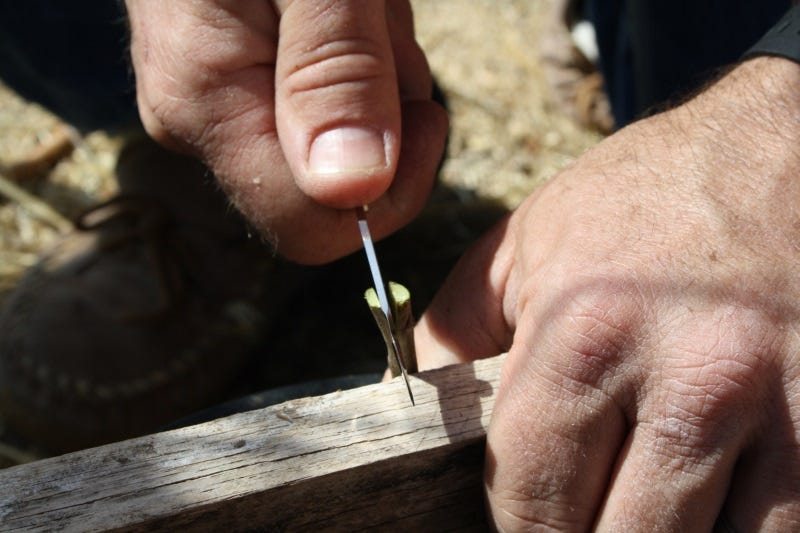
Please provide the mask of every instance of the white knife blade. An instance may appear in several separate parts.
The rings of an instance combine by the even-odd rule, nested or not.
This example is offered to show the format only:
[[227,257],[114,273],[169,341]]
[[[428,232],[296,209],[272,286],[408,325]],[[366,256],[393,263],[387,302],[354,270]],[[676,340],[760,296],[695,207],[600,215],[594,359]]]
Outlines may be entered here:
[[391,310],[374,247],[366,216],[368,208],[365,204],[365,206],[356,208],[359,229],[364,247],[367,257],[373,281],[380,305],[381,309],[389,324],[393,355],[397,363],[401,370],[403,377],[412,405],[416,405],[414,399],[406,369],[401,358],[400,353],[393,326]]

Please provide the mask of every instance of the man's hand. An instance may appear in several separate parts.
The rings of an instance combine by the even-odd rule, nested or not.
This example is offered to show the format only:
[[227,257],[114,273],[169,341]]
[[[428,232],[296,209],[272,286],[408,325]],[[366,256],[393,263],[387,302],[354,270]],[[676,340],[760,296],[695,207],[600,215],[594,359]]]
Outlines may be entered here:
[[494,522],[499,529],[512,531],[537,525],[556,530],[649,531],[710,531],[722,513],[738,531],[796,531],[800,518],[800,194],[800,66],[786,60],[762,57],[742,64],[707,91],[679,108],[640,122],[608,138],[539,190],[462,259],[415,331],[421,368],[509,352],[488,435],[486,489]]
[[412,14],[407,0],[262,0],[239,2],[224,0],[127,0],[132,36],[131,47],[140,113],[147,132],[164,144],[199,156],[207,163],[236,206],[286,257],[308,263],[325,262],[356,249],[360,243],[351,208],[368,203],[381,214],[371,222],[376,236],[384,236],[411,220],[427,199],[446,137],[447,121],[444,111],[430,100],[432,81],[424,55],[414,40]]

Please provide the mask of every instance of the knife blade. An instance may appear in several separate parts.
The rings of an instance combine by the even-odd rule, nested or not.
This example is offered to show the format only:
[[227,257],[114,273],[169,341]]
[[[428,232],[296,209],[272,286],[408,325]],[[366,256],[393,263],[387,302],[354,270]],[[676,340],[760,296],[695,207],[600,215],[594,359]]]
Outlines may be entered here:
[[373,281],[381,309],[386,318],[390,328],[391,346],[392,355],[401,370],[405,385],[412,405],[416,405],[411,388],[407,372],[400,353],[399,345],[396,338],[392,318],[392,314],[374,246],[366,216],[368,206],[366,206],[356,208],[356,212],[358,225]]

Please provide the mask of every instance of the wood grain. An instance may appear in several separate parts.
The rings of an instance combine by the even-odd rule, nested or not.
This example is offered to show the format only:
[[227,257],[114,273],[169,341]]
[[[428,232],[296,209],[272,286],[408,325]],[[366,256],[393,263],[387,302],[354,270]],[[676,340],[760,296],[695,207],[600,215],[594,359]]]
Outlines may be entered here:
[[262,530],[271,531],[376,529],[417,531],[485,530],[481,486],[485,438],[504,355],[470,364],[453,366],[417,374],[411,378],[418,405],[411,407],[401,380],[294,401],[193,426],[103,446],[0,471],[0,529],[7,531],[41,529],[86,531],[109,530]]

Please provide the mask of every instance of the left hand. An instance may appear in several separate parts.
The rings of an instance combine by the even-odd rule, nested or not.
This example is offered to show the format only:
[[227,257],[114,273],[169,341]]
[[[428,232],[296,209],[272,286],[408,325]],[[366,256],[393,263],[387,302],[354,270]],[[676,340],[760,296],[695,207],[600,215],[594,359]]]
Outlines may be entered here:
[[608,138],[539,190],[462,259],[417,327],[416,338],[421,369],[508,352],[487,439],[486,492],[495,527],[511,531],[534,527],[564,531],[710,531],[722,512],[738,531],[796,531],[800,522],[800,181],[800,66],[780,58],[759,58],[745,62],[704,93],[680,107],[635,124]]

